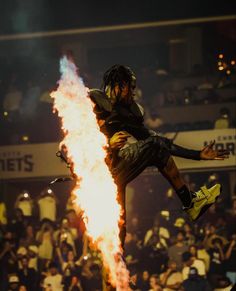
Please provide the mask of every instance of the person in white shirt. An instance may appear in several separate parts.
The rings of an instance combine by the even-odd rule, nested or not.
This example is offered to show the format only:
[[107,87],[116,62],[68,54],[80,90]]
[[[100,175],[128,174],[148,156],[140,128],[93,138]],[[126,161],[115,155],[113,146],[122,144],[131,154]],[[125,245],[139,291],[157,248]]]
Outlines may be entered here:
[[190,252],[185,252],[182,254],[182,258],[184,265],[184,269],[183,267],[182,272],[183,280],[184,280],[188,279],[189,275],[190,267],[194,267],[197,269],[199,277],[200,276],[206,277],[206,268],[204,262],[201,260],[194,258]]
[[225,107],[220,109],[220,116],[215,120],[214,125],[214,129],[225,129],[230,127],[231,123],[230,117],[230,113],[229,109]]
[[163,291],[167,291],[178,290],[180,287],[183,281],[181,272],[178,272],[177,269],[177,265],[175,261],[171,260],[168,263],[168,268],[165,272],[160,275],[160,281],[162,288],[163,286]]
[[0,225],[6,225],[7,223],[6,207],[6,206],[4,202],[0,200]]
[[56,221],[56,217],[57,211],[56,207],[57,201],[56,197],[54,193],[50,188],[45,188],[40,194],[37,200],[37,202],[39,209],[39,217],[41,222],[44,219],[49,219],[49,220],[54,222]]
[[54,241],[56,241],[59,246],[60,246],[63,241],[66,241],[72,248],[75,256],[77,252],[76,251],[75,241],[78,237],[78,233],[76,228],[72,227],[69,226],[69,222],[67,218],[63,218],[61,224],[60,229],[59,229],[55,231],[53,237],[54,237]]
[[144,246],[146,246],[153,235],[158,235],[160,239],[160,241],[167,249],[167,242],[170,237],[169,230],[164,227],[160,226],[160,221],[157,219],[156,219],[152,228],[147,231],[144,238]]
[[30,217],[32,216],[33,208],[33,202],[30,196],[30,195],[27,190],[24,190],[23,192],[19,194],[16,200],[15,204],[15,208],[18,208],[22,210],[24,216],[26,217]]
[[49,266],[49,272],[48,276],[44,279],[43,286],[46,290],[55,291],[63,291],[62,279],[63,279],[62,275],[58,273],[58,271],[57,267],[55,263],[51,262]]

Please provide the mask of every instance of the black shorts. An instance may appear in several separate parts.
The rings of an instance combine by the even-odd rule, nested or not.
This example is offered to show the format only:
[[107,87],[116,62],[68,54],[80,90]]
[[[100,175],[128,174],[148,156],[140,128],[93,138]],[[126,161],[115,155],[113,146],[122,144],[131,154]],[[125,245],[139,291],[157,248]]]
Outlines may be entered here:
[[137,142],[132,144],[124,149],[120,150],[118,154],[117,160],[115,164],[111,169],[112,174],[117,184],[122,187],[127,185],[131,181],[137,177],[144,169],[150,166],[154,166],[160,169],[165,167],[170,156],[170,152],[168,147],[163,138],[159,136],[151,136],[146,139]]

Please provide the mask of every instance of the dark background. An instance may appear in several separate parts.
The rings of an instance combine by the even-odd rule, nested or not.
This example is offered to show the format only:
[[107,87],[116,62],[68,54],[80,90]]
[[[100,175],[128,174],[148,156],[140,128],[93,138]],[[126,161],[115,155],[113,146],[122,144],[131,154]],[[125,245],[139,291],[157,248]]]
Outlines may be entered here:
[[130,23],[188,18],[207,17],[222,15],[231,15],[236,13],[235,1],[231,0],[227,1],[188,1],[184,0],[174,1],[159,1],[155,0],[137,1],[133,0],[105,1],[95,1],[89,0],[85,1],[77,0],[23,0],[9,0],[11,1],[0,0],[0,34],[5,34],[29,32],[75,28],[109,25],[126,24]]

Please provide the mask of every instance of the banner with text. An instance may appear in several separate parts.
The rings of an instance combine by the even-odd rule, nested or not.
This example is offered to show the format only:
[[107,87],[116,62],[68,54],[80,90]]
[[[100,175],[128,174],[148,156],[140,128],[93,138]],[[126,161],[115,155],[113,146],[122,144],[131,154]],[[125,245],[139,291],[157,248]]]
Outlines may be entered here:
[[43,144],[36,144],[22,145],[8,146],[0,147],[0,179],[30,178],[49,177],[68,175],[69,174],[69,170],[66,166],[56,155],[56,153],[59,149],[59,145],[56,143],[45,143]]
[[[60,176],[69,175],[69,171],[65,164],[56,155],[57,150],[58,152],[59,147],[57,143],[46,143],[44,144],[36,144],[24,145],[6,146],[0,147],[0,179],[32,178],[55,177]],[[174,138],[174,143],[188,148],[200,150],[214,139],[216,141],[215,146],[216,149],[228,149],[230,152],[230,158],[223,161],[196,161],[179,158],[175,158],[179,169],[186,170],[195,170],[219,168],[236,168],[236,129],[224,129],[220,130],[195,131],[189,132],[170,133],[165,136],[170,138]]]
[[175,160],[178,167],[183,170],[205,169],[222,168],[236,168],[236,128],[231,128],[229,129],[217,129],[201,131],[182,132],[176,133],[170,133],[165,135],[169,138],[174,138],[174,143],[187,148],[199,150],[202,149],[212,141],[215,140],[214,149],[218,150],[223,149],[227,149],[230,153],[229,158],[224,160],[217,160],[197,161],[186,159],[176,157]]

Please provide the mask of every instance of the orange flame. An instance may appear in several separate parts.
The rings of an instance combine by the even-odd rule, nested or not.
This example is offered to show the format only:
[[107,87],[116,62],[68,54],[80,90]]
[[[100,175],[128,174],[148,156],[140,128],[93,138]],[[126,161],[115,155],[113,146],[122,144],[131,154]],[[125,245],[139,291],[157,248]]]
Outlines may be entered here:
[[68,157],[73,163],[73,169],[78,178],[77,184],[71,193],[76,195],[76,201],[84,212],[84,219],[87,231],[90,237],[102,254],[103,262],[109,273],[109,279],[112,285],[116,286],[117,290],[128,290],[128,272],[120,255],[122,251],[119,238],[119,224],[121,208],[117,201],[117,188],[105,162],[106,153],[104,148],[106,145],[106,137],[100,132],[95,115],[93,111],[93,104],[88,96],[89,89],[85,87],[82,80],[78,75],[76,66],[72,61],[65,57],[60,60],[60,67],[61,77],[57,91],[51,92],[51,96],[54,100],[54,107],[58,112],[59,117],[61,117],[64,137],[60,145],[66,147]]

